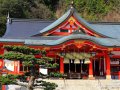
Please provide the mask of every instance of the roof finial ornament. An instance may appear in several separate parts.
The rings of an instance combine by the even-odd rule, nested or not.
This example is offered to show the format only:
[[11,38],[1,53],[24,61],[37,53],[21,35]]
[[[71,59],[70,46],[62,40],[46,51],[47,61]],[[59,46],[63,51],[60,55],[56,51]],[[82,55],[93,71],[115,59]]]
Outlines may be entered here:
[[9,13],[8,11],[7,19],[10,18]]
[[10,16],[8,11],[7,19],[7,23],[11,23],[11,21]]

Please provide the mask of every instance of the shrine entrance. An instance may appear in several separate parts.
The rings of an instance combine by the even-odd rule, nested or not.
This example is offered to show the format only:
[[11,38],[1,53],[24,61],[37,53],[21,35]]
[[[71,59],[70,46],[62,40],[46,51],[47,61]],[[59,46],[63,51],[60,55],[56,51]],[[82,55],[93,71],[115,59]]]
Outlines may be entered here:
[[105,78],[106,67],[104,58],[98,58],[94,60],[93,61],[93,71],[94,77],[96,77],[97,79],[97,77],[101,78]]
[[74,44],[70,44],[72,45],[69,45],[65,47],[63,52],[61,53],[60,57],[64,58],[63,62],[64,64],[64,73],[67,74],[67,78],[75,79],[80,78],[88,78],[89,66],[89,65],[91,62],[90,63],[90,58],[92,58],[92,56],[90,52],[89,53],[89,49],[90,47],[86,45],[86,47],[84,44],[84,46],[80,48],[76,47]]
[[77,61],[77,63],[74,59],[70,59],[67,64],[66,62],[64,65],[64,73],[67,74],[67,78],[73,79],[82,78],[83,78],[83,76],[87,78],[88,76],[88,65],[90,64],[86,64],[84,59],[83,61],[82,59]]
[[65,73],[63,74],[67,74],[67,78],[74,78],[72,79],[79,78],[85,79],[90,78],[103,78],[107,77],[106,72],[108,68],[106,68],[106,61],[108,57],[107,54],[105,58],[103,51],[102,53],[101,49],[93,47],[90,45],[86,45],[84,44],[80,46],[82,47],[77,47],[77,46],[73,44],[69,44],[71,45],[68,45],[64,48],[63,49],[59,56],[63,58],[63,64],[60,64],[64,67],[61,67],[60,72]]

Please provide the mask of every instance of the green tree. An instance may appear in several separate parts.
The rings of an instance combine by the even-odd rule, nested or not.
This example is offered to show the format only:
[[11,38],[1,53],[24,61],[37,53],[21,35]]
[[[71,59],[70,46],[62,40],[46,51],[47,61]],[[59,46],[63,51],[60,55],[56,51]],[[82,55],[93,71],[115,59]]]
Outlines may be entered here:
[[6,29],[6,20],[8,12],[9,12],[11,18],[34,18],[47,19],[54,18],[54,13],[50,10],[52,9],[48,9],[53,5],[50,6],[50,3],[49,6],[46,6],[48,2],[44,0],[0,0],[0,36],[3,36]]
[[[74,6],[77,10],[85,19],[89,20],[93,20],[94,21],[99,20],[99,19],[110,11],[112,7],[110,6],[112,6],[111,3],[112,2],[109,2],[105,3],[105,0],[74,0]],[[65,0],[68,5],[70,2],[69,0]]]
[[36,2],[35,6],[33,7],[31,7],[30,18],[34,18],[45,19],[50,19],[54,18],[54,14],[48,7],[41,3]]
[[[43,90],[53,90],[58,86],[54,83],[47,82],[40,80],[36,80],[39,78],[43,78],[43,77],[45,78],[46,76],[40,73],[38,69],[40,65],[44,66],[45,68],[57,68],[58,64],[57,66],[56,63],[54,63],[53,59],[48,57],[46,57],[46,52],[44,51],[34,49],[24,46],[4,46],[4,47],[7,51],[2,57],[2,58],[7,59],[14,61],[15,60],[19,60],[24,66],[29,67],[29,71],[26,72],[22,75],[9,75],[0,77],[0,82],[3,84],[15,84],[27,87],[28,90],[33,90],[37,86],[41,86],[45,89]],[[42,55],[42,57],[40,58],[35,58],[37,57],[33,56],[37,54]],[[29,80],[27,84],[26,78],[27,77],[29,77]],[[26,83],[20,82],[22,81],[26,82]],[[56,67],[55,66],[56,64]]]

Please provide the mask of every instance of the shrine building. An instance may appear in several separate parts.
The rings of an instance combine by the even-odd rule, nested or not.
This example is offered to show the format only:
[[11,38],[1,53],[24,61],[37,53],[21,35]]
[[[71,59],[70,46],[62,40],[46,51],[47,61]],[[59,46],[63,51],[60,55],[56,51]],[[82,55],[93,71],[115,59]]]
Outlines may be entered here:
[[[71,5],[71,8],[62,15],[59,19],[50,21],[46,20],[30,19],[21,19],[11,18],[10,19],[9,14],[7,18],[6,31],[5,35],[1,38],[0,39],[0,54],[6,53],[3,47],[5,45],[24,45],[33,48],[47,51],[47,56],[50,57],[54,58],[57,64],[58,63],[59,64],[59,68],[57,68],[57,71],[63,74],[66,74],[68,78],[79,78],[81,74],[83,78],[94,79],[98,78],[111,79],[119,79],[120,73],[120,23],[112,22],[88,22],[79,16],[76,10]],[[0,63],[0,68],[4,67],[5,66],[12,71],[13,74],[19,74],[26,70],[26,67],[23,66],[20,61],[14,61],[10,62],[9,60],[4,60],[4,62],[1,58]],[[39,58],[39,55],[35,56]]]

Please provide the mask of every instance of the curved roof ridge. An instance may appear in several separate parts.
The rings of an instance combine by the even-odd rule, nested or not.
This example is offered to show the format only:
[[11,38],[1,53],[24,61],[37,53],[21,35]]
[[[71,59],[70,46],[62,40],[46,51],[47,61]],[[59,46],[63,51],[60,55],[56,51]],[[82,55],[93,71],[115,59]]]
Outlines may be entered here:
[[93,24],[97,24],[110,25],[120,25],[120,22],[111,22],[101,21],[103,22],[99,21],[92,21],[94,22],[91,21],[88,23]]
[[76,34],[74,35],[73,33],[72,35],[66,36],[59,39],[51,42],[49,44],[49,42],[45,44],[48,45],[52,45],[50,46],[54,45],[58,45],[63,43],[69,40],[81,39],[82,40],[88,40],[98,44],[102,46],[106,46],[111,47],[116,46],[120,46],[120,41],[116,40],[117,39],[107,38],[99,38],[91,36],[89,36],[81,34]]
[[10,18],[11,20],[11,22],[35,22],[33,21],[37,22],[35,21],[42,22],[52,22],[56,20],[50,20],[38,19],[26,19],[14,18]]

